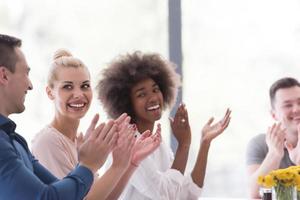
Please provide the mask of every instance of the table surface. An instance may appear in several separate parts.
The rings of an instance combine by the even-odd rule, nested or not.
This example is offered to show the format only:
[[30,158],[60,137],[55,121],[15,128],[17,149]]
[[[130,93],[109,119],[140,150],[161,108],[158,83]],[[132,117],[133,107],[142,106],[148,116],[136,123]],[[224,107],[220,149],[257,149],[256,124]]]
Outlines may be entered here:
[[[199,200],[251,200],[248,198],[229,198],[215,197],[200,197]],[[253,200],[262,200],[260,199],[250,199]]]

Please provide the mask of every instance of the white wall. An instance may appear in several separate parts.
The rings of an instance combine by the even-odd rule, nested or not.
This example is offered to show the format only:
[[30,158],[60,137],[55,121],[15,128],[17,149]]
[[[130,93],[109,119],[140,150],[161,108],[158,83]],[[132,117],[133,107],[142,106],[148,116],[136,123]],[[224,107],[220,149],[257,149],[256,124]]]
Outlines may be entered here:
[[[193,129],[193,142],[188,169],[192,167],[199,145],[201,128],[210,116],[215,116],[220,119],[228,106],[233,110],[231,125],[226,132],[214,141],[211,147],[204,191],[203,196],[245,197],[247,188],[244,157],[246,144],[250,138],[257,134],[265,131],[272,122],[269,113],[268,89],[275,80],[284,76],[291,76],[299,78],[300,30],[299,1],[293,0],[201,0],[182,1],[183,27],[184,81],[183,85],[184,91],[183,99],[189,110],[191,125]],[[0,5],[0,32],[15,35],[23,39],[23,48],[32,69],[31,76],[35,89],[27,94],[26,111],[22,114],[13,116],[18,125],[17,129],[29,142],[38,130],[51,120],[52,114],[51,102],[47,98],[44,91],[46,74],[51,62],[51,56],[56,49],[62,47],[70,49],[74,55],[82,59],[89,66],[95,81],[100,70],[113,58],[119,54],[135,50],[158,52],[167,57],[168,53],[167,41],[167,1],[157,0],[130,1],[112,0],[108,1],[52,0],[1,0]],[[83,122],[81,129],[84,130],[95,111],[106,117],[95,97],[94,105]],[[165,114],[163,121],[164,137],[168,141],[168,125]]]

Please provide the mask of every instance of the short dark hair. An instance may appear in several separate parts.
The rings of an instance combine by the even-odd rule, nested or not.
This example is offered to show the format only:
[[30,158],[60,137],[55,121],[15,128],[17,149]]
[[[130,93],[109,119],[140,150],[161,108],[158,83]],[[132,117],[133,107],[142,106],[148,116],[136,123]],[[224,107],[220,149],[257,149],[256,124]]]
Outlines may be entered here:
[[282,78],[273,83],[271,87],[270,88],[269,92],[271,104],[272,107],[274,107],[275,96],[277,91],[280,89],[289,88],[297,86],[300,87],[300,84],[297,79],[290,77],[286,77]]
[[13,72],[15,71],[15,67],[17,60],[18,59],[15,51],[15,47],[21,47],[22,43],[23,42],[19,39],[15,37],[6,35],[0,34],[0,66],[2,66],[6,67],[9,71]]
[[180,86],[180,76],[175,71],[175,64],[163,58],[158,54],[153,53],[145,54],[137,50],[136,52],[119,57],[112,61],[107,68],[102,71],[102,77],[96,87],[99,99],[108,115],[113,118],[117,118],[121,114],[125,112],[132,117],[132,122],[135,122],[135,113],[134,113],[130,96],[132,87],[142,80],[149,78],[153,79],[160,89],[162,93],[164,101],[164,108],[173,106],[176,100],[178,87]]

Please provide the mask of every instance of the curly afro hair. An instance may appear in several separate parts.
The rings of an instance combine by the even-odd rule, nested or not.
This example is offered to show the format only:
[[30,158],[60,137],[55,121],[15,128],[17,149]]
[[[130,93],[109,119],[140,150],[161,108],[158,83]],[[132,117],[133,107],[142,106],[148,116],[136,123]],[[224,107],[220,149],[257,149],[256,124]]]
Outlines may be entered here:
[[177,92],[180,85],[180,76],[175,71],[175,64],[172,63],[164,59],[158,54],[145,54],[139,51],[133,53],[118,57],[109,64],[107,68],[102,71],[102,76],[96,87],[98,97],[109,117],[116,118],[123,113],[126,113],[131,116],[133,122],[135,122],[135,114],[133,110],[130,96],[132,87],[142,80],[149,78],[153,79],[159,87],[162,93],[164,101],[163,108],[170,107],[174,105],[177,96]]

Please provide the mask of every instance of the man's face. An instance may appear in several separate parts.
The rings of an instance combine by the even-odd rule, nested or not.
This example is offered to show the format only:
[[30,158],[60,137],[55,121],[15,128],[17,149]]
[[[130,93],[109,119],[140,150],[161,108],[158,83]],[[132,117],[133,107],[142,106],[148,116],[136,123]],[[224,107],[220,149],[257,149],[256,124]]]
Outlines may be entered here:
[[274,107],[272,110],[272,115],[274,119],[282,123],[282,125],[286,128],[288,133],[297,133],[297,127],[300,123],[300,87],[296,86],[288,88],[283,88],[276,91],[274,102]]
[[13,73],[7,70],[7,76],[8,80],[7,89],[7,97],[9,101],[8,107],[7,110],[7,115],[14,113],[19,113],[23,112],[25,108],[24,104],[25,98],[26,93],[27,95],[27,91],[32,89],[32,84],[28,76],[30,68],[28,66],[24,55],[20,49],[21,48],[15,48],[15,51],[17,56],[17,60],[15,68],[15,72]]

